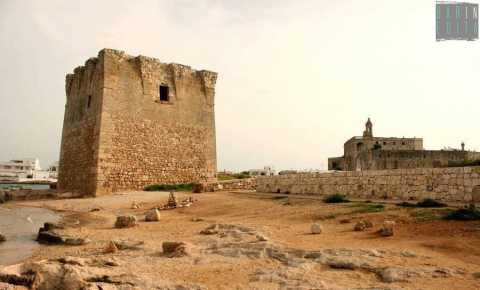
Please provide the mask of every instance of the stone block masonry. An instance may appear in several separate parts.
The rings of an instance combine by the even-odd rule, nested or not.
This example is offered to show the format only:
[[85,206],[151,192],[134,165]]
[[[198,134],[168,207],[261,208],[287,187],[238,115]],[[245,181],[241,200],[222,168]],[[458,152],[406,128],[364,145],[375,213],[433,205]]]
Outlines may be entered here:
[[62,191],[79,192],[86,195],[98,195],[123,190],[135,190],[151,184],[172,184],[215,181],[216,165],[216,152],[214,106],[215,85],[217,77],[216,73],[203,70],[195,70],[185,65],[163,63],[156,59],[143,56],[134,57],[117,50],[105,49],[99,52],[98,57],[87,60],[84,66],[79,67],[66,77],[66,92],[67,98],[62,136],[58,188]]
[[262,177],[257,177],[257,191],[269,193],[283,193],[313,195],[343,194],[352,197],[367,199],[383,199],[420,200],[426,198],[432,198],[447,202],[480,202],[480,167],[459,167],[457,168],[432,168],[404,169],[373,171],[354,171],[323,173],[308,173]]

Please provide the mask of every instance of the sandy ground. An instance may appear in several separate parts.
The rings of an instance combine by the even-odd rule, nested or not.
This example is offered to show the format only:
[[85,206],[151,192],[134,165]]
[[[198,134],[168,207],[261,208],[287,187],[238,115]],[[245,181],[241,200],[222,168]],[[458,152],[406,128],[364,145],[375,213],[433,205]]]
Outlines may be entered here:
[[[480,222],[469,222],[446,221],[435,218],[435,214],[441,214],[441,210],[400,208],[392,204],[386,204],[386,210],[378,212],[362,212],[365,204],[325,204],[319,199],[288,197],[268,194],[241,192],[223,192],[196,194],[177,193],[179,199],[192,195],[196,201],[190,208],[161,211],[161,222],[143,222],[145,211],[167,202],[167,193],[153,192],[132,192],[98,198],[18,202],[9,204],[10,207],[27,206],[48,208],[62,213],[67,227],[63,232],[92,240],[90,244],[83,246],[41,246],[29,260],[34,261],[65,256],[86,257],[106,257],[118,260],[123,271],[137,275],[145,279],[170,281],[179,284],[193,284],[212,289],[310,289],[480,289],[480,266]],[[268,243],[280,248],[312,251],[327,250],[337,251],[343,249],[355,251],[373,251],[382,253],[380,258],[375,258],[374,263],[381,267],[398,267],[409,270],[414,274],[423,269],[438,269],[426,274],[412,275],[403,282],[386,283],[373,272],[362,269],[336,269],[324,264],[310,262],[292,266],[275,259],[242,255],[221,255],[203,250],[215,239],[221,241],[222,237],[210,237],[198,233],[213,223],[245,226],[268,238]],[[196,248],[190,257],[168,258],[161,256],[163,241],[181,241],[191,243]],[[121,251],[113,254],[105,254],[104,249],[111,239],[120,239],[145,242],[141,249]],[[114,229],[115,216],[122,214],[134,214],[140,219],[140,225],[134,228]],[[375,234],[384,220],[396,220],[395,236],[386,238]],[[373,228],[363,232],[353,232],[354,223],[362,218],[373,222]],[[313,222],[319,222],[323,228],[322,234],[310,235],[310,227]],[[140,205],[140,209],[130,209],[133,201]],[[353,258],[369,260],[363,256]]]

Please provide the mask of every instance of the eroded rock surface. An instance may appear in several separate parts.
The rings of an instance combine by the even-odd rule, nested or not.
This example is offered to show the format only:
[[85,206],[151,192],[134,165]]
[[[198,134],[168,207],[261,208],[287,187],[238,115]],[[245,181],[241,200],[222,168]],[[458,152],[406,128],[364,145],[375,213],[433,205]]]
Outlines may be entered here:
[[[105,259],[88,259],[72,257],[66,257],[64,258],[47,260],[16,265],[4,268],[0,273],[0,280],[11,288],[0,288],[1,289],[21,289],[44,290],[60,289],[65,290],[72,290],[109,289],[113,290],[163,289],[207,289],[200,285],[180,284],[171,283],[167,281],[153,281],[150,279],[145,279],[138,275],[125,272],[116,261]],[[10,276],[6,279],[6,275]]]
[[161,271],[163,266],[168,267],[175,265],[179,267],[204,263],[214,265],[218,263],[247,263],[251,260],[257,260],[262,267],[252,269],[244,289],[357,289],[337,286],[322,280],[322,275],[318,275],[319,267],[324,271],[345,271],[346,275],[368,275],[373,281],[367,289],[397,289],[386,285],[397,285],[391,283],[411,283],[423,279],[442,279],[454,276],[472,275],[465,270],[439,267],[435,265],[426,263],[414,267],[393,265],[391,261],[396,259],[405,260],[420,259],[425,258],[412,252],[374,249],[319,248],[315,250],[307,250],[294,248],[275,243],[266,233],[246,226],[230,224],[213,224],[201,231],[207,235],[198,235],[195,245],[179,241],[163,242],[161,256],[158,248],[150,248],[141,241],[125,240],[112,240],[108,245],[115,249],[108,254],[101,250],[106,245],[102,243],[98,258],[88,258],[66,257],[30,263],[5,268],[0,273],[0,282],[8,284],[8,287],[25,287],[20,289],[113,289],[207,289],[201,285],[193,284],[185,284],[184,280],[180,281],[169,281],[170,277],[165,273],[166,280],[152,278],[150,271],[136,271],[132,264],[141,263],[152,263],[152,267],[160,267],[153,272]]

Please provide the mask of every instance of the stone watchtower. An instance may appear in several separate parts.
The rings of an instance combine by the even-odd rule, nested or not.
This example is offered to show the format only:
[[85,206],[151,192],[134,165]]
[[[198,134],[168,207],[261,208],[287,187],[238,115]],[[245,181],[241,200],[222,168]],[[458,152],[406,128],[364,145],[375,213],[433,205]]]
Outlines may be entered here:
[[117,50],[105,49],[99,52],[98,57],[87,60],[84,66],[78,67],[66,77],[66,93],[67,97],[62,137],[58,185],[59,190],[77,192],[87,195],[98,195],[121,190],[140,189],[149,184],[172,184],[196,182],[207,182],[215,179],[216,169],[216,152],[214,106],[214,96],[217,73],[203,70],[199,71],[183,65],[163,63],[156,59],[143,56],[133,57]]

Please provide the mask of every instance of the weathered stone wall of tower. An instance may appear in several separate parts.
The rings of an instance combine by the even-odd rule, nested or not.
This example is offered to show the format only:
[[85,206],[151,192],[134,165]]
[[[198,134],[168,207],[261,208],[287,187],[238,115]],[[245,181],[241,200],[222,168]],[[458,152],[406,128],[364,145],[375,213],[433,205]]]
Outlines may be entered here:
[[59,167],[58,186],[59,190],[75,192],[83,194],[93,194],[96,189],[96,181],[98,150],[99,144],[100,120],[102,104],[103,84],[103,62],[101,58],[91,58],[82,66],[76,68],[73,74],[66,75],[66,101],[62,137]]
[[[67,98],[62,138],[59,174],[59,190],[77,192],[86,195],[97,195],[121,190],[140,189],[149,184],[171,184],[210,181],[215,180],[216,168],[216,152],[214,106],[215,85],[217,74],[209,71],[196,71],[185,65],[161,63],[159,60],[142,56],[132,57],[120,51],[103,49],[96,58],[89,59],[84,66],[76,68],[73,74],[66,75],[66,90]],[[160,100],[160,86],[168,87],[168,101]]]
[[[104,74],[105,74],[99,150],[97,185],[96,193],[99,194],[128,189],[141,189],[148,184],[172,184],[214,180],[216,171],[215,120],[214,117],[214,90],[217,74],[209,71],[196,71],[185,65],[161,63],[159,60],[142,56],[133,57],[116,50],[103,50]],[[169,101],[160,101],[160,86],[167,86]]]

